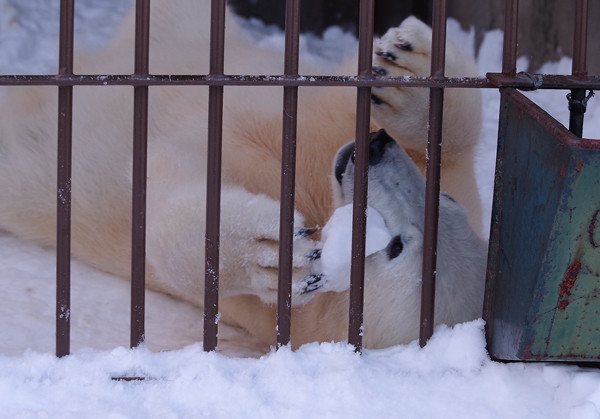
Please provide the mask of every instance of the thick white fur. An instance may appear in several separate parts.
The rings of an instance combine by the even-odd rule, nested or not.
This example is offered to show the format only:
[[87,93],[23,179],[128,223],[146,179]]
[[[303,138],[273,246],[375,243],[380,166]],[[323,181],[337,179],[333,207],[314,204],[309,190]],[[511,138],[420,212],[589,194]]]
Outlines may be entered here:
[[[274,303],[276,294],[282,92],[280,88],[238,87],[225,89],[222,213],[221,302],[222,321],[243,327],[267,342],[274,340]],[[207,110],[207,87],[151,87],[150,98],[147,236],[147,286],[202,306]],[[75,256],[93,266],[124,278],[129,278],[131,175],[132,89],[128,87],[76,87],[74,92],[72,249]],[[0,110],[3,115],[0,134],[0,228],[45,246],[53,246],[55,239],[56,89],[43,87],[8,88]],[[302,88],[299,101],[297,168],[296,227],[324,225],[333,208],[329,179],[331,163],[338,149],[354,136],[354,88]],[[156,0],[152,2],[150,72],[157,74],[208,73],[209,0]],[[478,137],[479,93],[449,88],[445,98],[443,187],[467,207],[474,226],[480,224],[480,206],[473,176],[473,148]],[[389,105],[373,107],[374,126],[384,126],[406,147],[419,168],[423,170],[427,104],[426,93],[418,89],[376,89]],[[346,293],[322,293],[295,310],[293,324],[294,343],[345,338]],[[253,46],[228,14],[225,66],[227,74],[282,74],[283,54]],[[375,43],[377,51],[394,47],[394,37],[405,36],[417,46],[414,53],[400,53],[395,64],[376,55],[375,62],[393,74],[428,74],[428,27],[415,19],[410,19]],[[104,51],[76,57],[76,73],[131,73],[133,68],[133,11]],[[302,295],[310,269],[308,256],[317,245],[306,237],[294,243],[294,303],[305,303],[313,294]],[[393,326],[368,315],[368,346],[379,346],[402,342],[415,337],[395,334]],[[472,75],[472,63],[459,52],[449,46],[448,74]],[[375,268],[380,281],[393,283],[407,274],[390,266]],[[328,69],[315,68],[303,63],[300,69],[303,74],[328,73]],[[346,63],[337,73],[354,74],[354,63]],[[383,300],[376,304],[377,310],[395,310]],[[412,302],[413,295],[401,294]]]

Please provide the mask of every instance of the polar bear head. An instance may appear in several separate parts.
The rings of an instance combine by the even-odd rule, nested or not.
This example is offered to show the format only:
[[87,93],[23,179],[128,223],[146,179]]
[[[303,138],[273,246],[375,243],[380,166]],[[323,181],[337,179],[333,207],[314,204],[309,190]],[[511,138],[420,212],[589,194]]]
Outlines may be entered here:
[[[425,179],[406,152],[383,130],[371,134],[369,156],[368,202],[383,218],[391,238],[388,244],[383,249],[368,256],[365,261],[365,340],[377,342],[377,346],[385,346],[387,342],[409,340],[418,336],[424,226]],[[469,225],[465,209],[447,194],[441,193],[440,198],[435,322],[450,324],[475,319],[481,315],[486,261],[486,246]],[[354,181],[354,143],[349,143],[340,149],[335,159],[332,179],[336,204],[342,206],[352,202]],[[374,336],[373,331],[382,335]]]

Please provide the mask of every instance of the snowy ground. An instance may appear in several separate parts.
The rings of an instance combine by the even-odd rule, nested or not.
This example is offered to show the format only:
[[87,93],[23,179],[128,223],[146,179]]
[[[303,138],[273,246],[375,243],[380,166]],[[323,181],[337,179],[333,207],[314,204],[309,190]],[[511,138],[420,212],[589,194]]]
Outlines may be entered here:
[[[147,337],[150,350],[180,349],[168,352],[152,352],[147,349],[128,350],[128,283],[73,262],[72,319],[72,355],[62,359],[54,358],[54,254],[0,233],[0,417],[203,417],[218,418],[241,417],[363,417],[588,418],[600,418],[600,372],[562,365],[530,364],[501,364],[490,361],[485,351],[482,321],[437,330],[427,347],[421,350],[416,343],[368,352],[359,357],[345,344],[309,344],[294,352],[285,349],[257,358],[234,358],[201,351],[201,313],[198,309],[156,293],[148,292]],[[52,73],[56,68],[58,1],[34,0],[0,0],[0,73]],[[101,45],[133,0],[78,0],[76,8],[77,34],[87,45]],[[478,177],[486,209],[490,209],[498,109],[498,92],[488,89],[484,94],[484,126],[479,156],[481,172]],[[327,32],[325,39],[303,38],[303,47],[317,56],[338,59],[355,40],[335,28]],[[488,33],[478,58],[482,73],[500,70],[501,32]],[[568,118],[563,92],[537,92],[530,94],[564,124]],[[281,33],[252,21],[247,23],[257,41],[267,45],[282,45]],[[592,100],[587,114],[584,136],[600,139],[600,107]],[[464,47],[472,49],[472,35],[460,31],[454,22],[450,22],[449,35]],[[227,340],[240,336],[240,331],[220,328],[220,348],[231,355],[236,353]],[[544,66],[544,73],[570,73],[569,59]],[[111,377],[124,375],[151,377],[143,382],[116,382]],[[244,352],[252,355],[257,347],[251,340]],[[526,69],[527,59],[519,60],[520,68]]]

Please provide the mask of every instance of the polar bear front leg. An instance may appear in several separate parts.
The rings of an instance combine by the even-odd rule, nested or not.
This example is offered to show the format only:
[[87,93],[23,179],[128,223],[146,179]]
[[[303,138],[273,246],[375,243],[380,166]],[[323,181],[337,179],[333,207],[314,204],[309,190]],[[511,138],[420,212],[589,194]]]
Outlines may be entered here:
[[[264,302],[270,304],[277,302],[279,251],[279,220],[280,202],[263,195],[252,194],[241,188],[224,186],[221,199],[221,254],[220,265],[222,281],[221,288],[223,297],[248,294],[257,296]],[[295,236],[293,246],[292,297],[293,304],[304,304],[312,297],[311,292],[321,287],[321,277],[310,273],[310,264],[318,253],[316,249],[317,243],[308,238],[313,231],[304,227],[302,215],[296,212],[294,219]]]

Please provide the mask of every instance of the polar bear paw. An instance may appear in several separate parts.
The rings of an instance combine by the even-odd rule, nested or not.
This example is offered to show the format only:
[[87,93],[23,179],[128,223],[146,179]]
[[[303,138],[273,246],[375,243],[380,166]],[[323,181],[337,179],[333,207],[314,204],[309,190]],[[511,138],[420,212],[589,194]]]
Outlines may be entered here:
[[[265,303],[272,304],[276,302],[279,277],[279,202],[264,195],[252,194],[243,190],[231,190],[224,192],[221,219],[222,245],[221,243],[222,266],[227,266],[230,270],[227,283],[223,285],[230,295],[250,294],[258,297]],[[302,304],[312,298],[311,293],[321,287],[321,276],[312,274],[311,267],[318,254],[316,251],[318,243],[310,238],[316,229],[306,228],[302,214],[295,212],[294,217],[294,233],[292,263],[292,300],[294,304]]]

